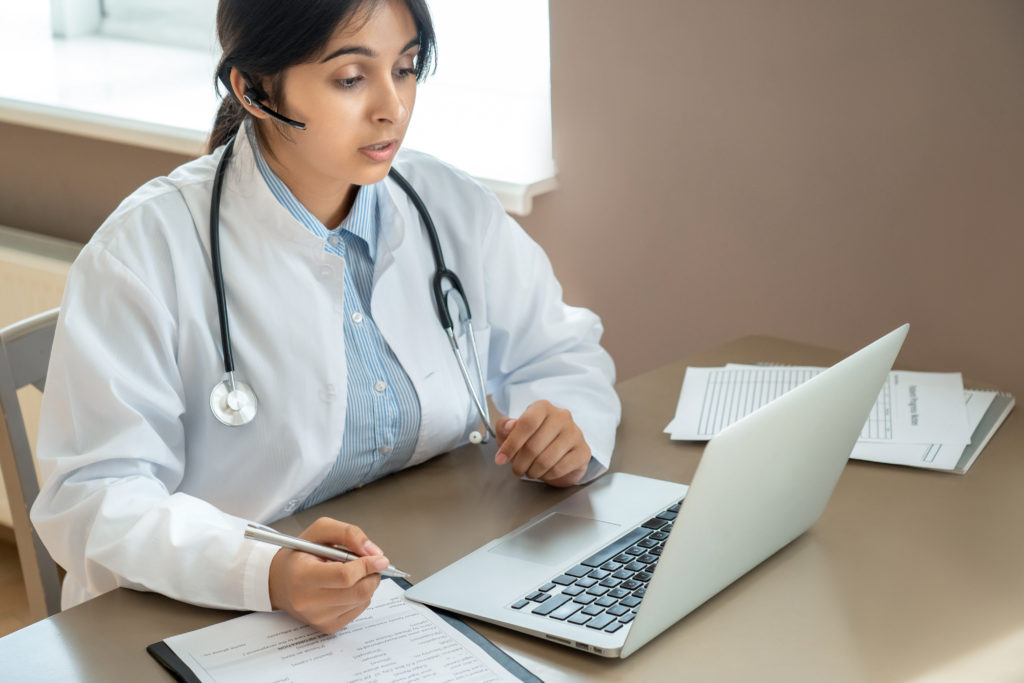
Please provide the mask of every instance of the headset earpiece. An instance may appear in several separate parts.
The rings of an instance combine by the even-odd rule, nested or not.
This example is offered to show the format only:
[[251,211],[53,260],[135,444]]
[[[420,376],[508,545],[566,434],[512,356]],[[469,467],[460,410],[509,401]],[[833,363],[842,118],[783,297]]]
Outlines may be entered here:
[[261,102],[261,98],[259,92],[245,73],[241,73],[248,87],[244,93],[242,99],[245,104],[251,107],[255,107],[269,116],[285,124],[297,129],[302,130],[306,130],[306,124],[289,118],[271,109]]

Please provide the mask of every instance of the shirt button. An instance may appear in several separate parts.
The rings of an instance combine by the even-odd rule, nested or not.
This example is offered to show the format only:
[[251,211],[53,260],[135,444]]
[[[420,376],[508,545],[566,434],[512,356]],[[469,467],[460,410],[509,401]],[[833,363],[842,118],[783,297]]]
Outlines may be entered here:
[[359,312],[354,312],[351,317],[353,322],[356,324],[361,324],[363,320],[363,315]]
[[387,445],[383,445],[385,446],[382,446],[378,449],[381,454],[386,455],[390,454],[392,451],[392,447]]
[[378,392],[383,392],[386,390],[387,386],[385,382],[379,379],[374,385],[374,389]]
[[337,247],[341,243],[342,239],[340,235],[336,234],[331,234],[327,240],[328,244],[334,247]]
[[285,506],[285,511],[290,512],[294,511],[298,506],[298,501],[293,499],[287,502]]

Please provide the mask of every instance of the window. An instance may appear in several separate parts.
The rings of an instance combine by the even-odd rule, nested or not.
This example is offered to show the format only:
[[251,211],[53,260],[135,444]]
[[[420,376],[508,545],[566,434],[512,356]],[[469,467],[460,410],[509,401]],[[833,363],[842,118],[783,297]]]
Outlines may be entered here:
[[417,111],[409,133],[409,145],[427,151],[479,177],[528,182],[532,179],[554,175],[551,141],[550,68],[547,0],[431,0],[429,4],[435,21],[438,43],[438,69],[423,85],[418,96]]
[[127,0],[101,0],[102,16],[99,27],[100,32],[104,35],[205,50],[213,49],[216,45],[215,22],[216,4],[214,0]]
[[176,0],[172,3],[160,0],[50,0],[51,8],[50,21],[53,35],[62,38],[76,38],[95,34],[204,50],[212,49],[216,47],[215,29],[216,0]]
[[[71,131],[188,153],[199,153],[218,104],[213,93],[213,70],[219,54],[214,35],[216,0],[51,0],[52,11],[44,17],[57,37],[39,51],[46,59],[27,61],[52,66],[22,79],[22,87],[0,83],[0,110],[10,110],[12,100],[38,105],[18,115],[0,111],[0,119],[47,127],[46,121],[71,111],[84,123]],[[439,44],[437,72],[422,85],[406,144],[438,156],[491,185],[510,211],[528,214],[533,196],[554,187],[551,135],[548,0],[429,0]],[[8,13],[21,14],[21,19],[37,21],[46,13],[45,3],[0,0],[0,24],[8,23]],[[7,63],[25,63],[24,46],[0,46],[0,57]],[[156,83],[153,74],[161,74],[162,82]],[[66,119],[59,129],[70,130]]]

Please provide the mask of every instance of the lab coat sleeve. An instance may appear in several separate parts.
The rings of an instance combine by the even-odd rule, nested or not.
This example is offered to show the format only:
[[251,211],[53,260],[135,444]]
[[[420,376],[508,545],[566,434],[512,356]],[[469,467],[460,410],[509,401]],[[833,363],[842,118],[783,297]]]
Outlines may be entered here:
[[488,389],[499,410],[511,417],[519,416],[532,402],[544,399],[559,407],[569,409],[592,451],[592,458],[581,484],[603,474],[609,466],[621,412],[620,401],[614,389],[615,370],[612,359],[600,344],[603,327],[597,315],[587,309],[564,304],[562,289],[543,250],[499,205],[495,210],[496,217],[485,238],[486,281],[494,285],[487,288],[488,319],[491,327],[488,363]]
[[170,597],[205,606],[234,609],[269,610],[268,572],[275,548],[243,540],[245,520],[229,515],[203,500],[175,491],[183,477],[186,460],[185,437],[181,417],[184,411],[183,389],[176,362],[176,319],[166,298],[155,295],[150,287],[102,244],[88,244],[71,271],[56,332],[44,396],[37,456],[45,483],[32,509],[32,520],[50,553],[91,596],[121,587],[159,592]]

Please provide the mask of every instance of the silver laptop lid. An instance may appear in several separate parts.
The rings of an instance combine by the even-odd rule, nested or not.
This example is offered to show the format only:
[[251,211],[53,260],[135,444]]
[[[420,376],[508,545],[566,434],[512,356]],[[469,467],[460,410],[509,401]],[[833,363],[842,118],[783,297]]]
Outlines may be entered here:
[[708,443],[664,551],[620,654],[626,657],[808,529],[820,517],[910,327],[904,325],[720,432]]

